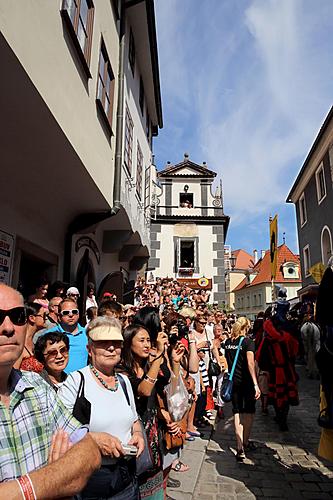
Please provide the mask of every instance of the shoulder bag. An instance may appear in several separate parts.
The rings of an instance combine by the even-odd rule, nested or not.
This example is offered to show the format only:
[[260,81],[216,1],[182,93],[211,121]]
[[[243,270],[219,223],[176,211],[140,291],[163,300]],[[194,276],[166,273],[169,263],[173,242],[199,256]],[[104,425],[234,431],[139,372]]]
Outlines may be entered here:
[[[141,430],[144,441],[144,449],[140,456],[136,460],[136,473],[138,476],[148,471],[149,470],[154,468],[154,461],[152,455],[152,451],[149,444],[148,439],[147,433],[143,423],[139,417],[139,421],[141,426]],[[118,372],[118,378],[128,404],[130,407],[130,401],[127,389],[126,383],[123,377]]]
[[206,337],[209,350],[209,361],[208,368],[207,372],[210,379],[213,377],[217,377],[219,376],[221,372],[221,368],[218,362],[214,360],[214,359],[211,352],[209,338],[208,340],[207,330],[205,330]]
[[81,379],[78,391],[77,396],[73,409],[72,414],[81,424],[86,425],[90,423],[91,411],[91,405],[90,401],[86,399],[84,393],[85,381],[84,376],[81,371],[77,371],[80,375]]
[[241,337],[234,360],[230,374],[226,373],[224,375],[221,388],[221,397],[224,402],[229,402],[232,400],[233,380],[234,373],[239,355],[240,349],[243,341],[245,337]]

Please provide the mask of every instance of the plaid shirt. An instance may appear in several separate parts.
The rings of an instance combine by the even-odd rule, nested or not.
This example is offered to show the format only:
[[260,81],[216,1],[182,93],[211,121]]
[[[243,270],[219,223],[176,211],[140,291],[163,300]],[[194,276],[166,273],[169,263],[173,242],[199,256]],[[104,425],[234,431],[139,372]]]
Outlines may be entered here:
[[11,382],[10,401],[9,409],[0,402],[0,482],[18,477],[43,466],[47,464],[49,450],[53,433],[61,427],[70,435],[81,426],[56,396],[55,391],[37,374],[33,372],[22,372],[13,369],[10,378]]

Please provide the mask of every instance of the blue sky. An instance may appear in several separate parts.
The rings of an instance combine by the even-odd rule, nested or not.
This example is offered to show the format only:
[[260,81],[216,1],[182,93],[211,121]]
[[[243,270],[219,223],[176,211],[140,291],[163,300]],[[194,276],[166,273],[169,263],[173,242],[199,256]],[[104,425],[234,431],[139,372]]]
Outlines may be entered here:
[[332,30],[333,4],[332,0],[155,0],[164,126],[154,144],[155,159],[159,170],[168,162],[176,163],[182,160],[184,152],[188,152],[193,161],[199,163],[206,161],[208,167],[217,172],[223,183],[225,213],[232,217],[226,243],[235,248],[243,248],[251,253],[255,248],[259,251],[269,247],[268,217],[277,213],[279,218],[279,243],[283,242],[281,233],[286,232],[286,242],[293,251],[298,251],[294,206],[285,203],[286,197],[327,113],[332,105],[333,83],[333,43]]

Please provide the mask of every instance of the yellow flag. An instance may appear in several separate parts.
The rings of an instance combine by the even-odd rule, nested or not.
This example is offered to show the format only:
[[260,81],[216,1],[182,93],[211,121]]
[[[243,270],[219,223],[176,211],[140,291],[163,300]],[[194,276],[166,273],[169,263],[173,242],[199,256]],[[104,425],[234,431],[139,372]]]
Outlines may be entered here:
[[271,274],[271,279],[275,279],[276,278],[277,266],[277,256],[278,238],[278,234],[277,215],[275,215],[274,219],[270,221],[270,252]]
[[315,264],[308,270],[315,281],[315,282],[319,284],[320,283],[324,273],[325,269],[325,267],[323,263],[321,262],[319,262]]

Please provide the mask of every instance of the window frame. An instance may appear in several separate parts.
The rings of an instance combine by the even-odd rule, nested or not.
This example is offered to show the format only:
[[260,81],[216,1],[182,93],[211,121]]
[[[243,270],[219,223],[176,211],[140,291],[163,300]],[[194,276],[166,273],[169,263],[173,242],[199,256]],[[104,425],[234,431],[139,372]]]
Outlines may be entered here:
[[142,151],[138,140],[137,143],[137,156],[136,161],[137,159],[136,180],[136,192],[141,202],[142,196],[143,181],[144,173],[144,167],[143,169],[144,163],[143,159],[144,160]]
[[[327,195],[327,190],[326,186],[325,173],[323,162],[321,162],[315,173],[316,185],[317,197],[318,205],[320,205]],[[324,193],[321,197],[321,191],[320,174],[322,173],[324,192]]]
[[139,91],[139,105],[142,117],[144,116],[144,107],[145,97],[144,86],[142,76],[140,76]]
[[[62,0],[62,4],[60,12],[75,48],[80,61],[87,78],[92,78],[89,67],[90,65],[92,44],[94,17],[94,10],[95,8],[92,0],[71,0],[76,4],[74,19],[71,19],[69,7],[70,7],[69,0]],[[86,26],[83,27],[86,34],[86,40],[84,49],[82,49],[78,36],[79,25],[82,2],[86,2],[88,8]]]
[[[115,79],[110,60],[103,37],[101,37],[101,41],[99,55],[98,71],[97,75],[96,98],[96,103],[100,112],[101,112],[103,118],[111,135],[113,135],[112,128],[113,111],[114,97],[115,83]],[[102,80],[100,70],[101,66],[101,60],[102,56],[104,59],[104,70],[103,78]],[[102,100],[99,95],[99,91],[100,79],[103,87],[102,92]],[[109,85],[109,91],[107,94],[106,87],[107,77],[108,75],[110,80]],[[105,103],[107,99],[109,105],[107,112],[105,108]]]
[[[303,259],[304,275],[305,277],[309,277],[311,275],[310,273],[311,261],[310,252],[310,248],[309,244],[308,244],[304,246],[302,251],[303,255]],[[308,253],[308,257],[306,259],[306,252]],[[306,262],[307,264],[307,269],[306,266]]]
[[135,71],[135,62],[136,58],[135,43],[133,32],[131,27],[130,29],[129,41],[128,58],[129,62],[132,72],[133,77],[134,77]]
[[[299,207],[300,219],[301,229],[307,222],[307,209],[306,204],[305,193],[303,192],[300,197],[298,203],[299,203]],[[304,210],[302,210],[302,201],[303,203]]]
[[125,118],[125,123],[124,146],[124,163],[126,168],[130,175],[132,175],[133,153],[133,139],[134,123],[131,115],[129,109],[128,105],[126,105]]

